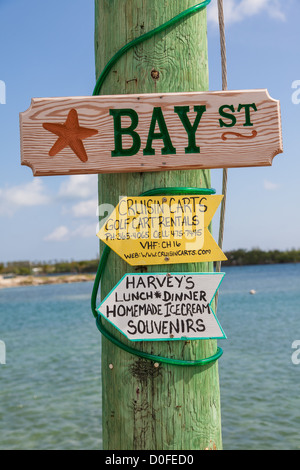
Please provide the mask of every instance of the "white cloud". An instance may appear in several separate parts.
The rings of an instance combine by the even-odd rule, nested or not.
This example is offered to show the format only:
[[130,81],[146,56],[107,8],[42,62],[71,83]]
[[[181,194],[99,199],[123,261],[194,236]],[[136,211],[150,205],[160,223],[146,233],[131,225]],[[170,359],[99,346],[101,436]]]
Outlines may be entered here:
[[264,180],[264,189],[269,191],[273,191],[279,189],[280,187],[280,185],[269,181],[268,180]]
[[66,226],[61,226],[57,227],[54,231],[45,237],[44,236],[44,241],[57,242],[64,242],[69,240],[72,238],[96,238],[97,226],[96,222],[91,224],[84,224],[79,226],[72,231]]
[[91,217],[95,218],[97,214],[98,200],[96,199],[90,199],[88,200],[79,202],[79,203],[73,206],[71,210],[74,217],[78,218],[85,217]]
[[[279,0],[224,0],[224,10],[225,24],[240,22],[248,18],[261,13],[265,13],[274,18],[284,21],[285,20],[285,16],[282,10]],[[216,23],[218,23],[218,11],[217,0],[213,0],[207,9],[207,16],[209,21]]]
[[88,223],[83,224],[73,229],[68,228],[68,221],[54,229],[52,233],[44,237],[44,240],[50,242],[63,242],[75,238],[87,238],[96,237],[97,230],[97,212],[98,202],[97,198],[98,188],[97,189],[98,179],[97,175],[77,175],[69,177],[61,184],[57,200],[61,206],[64,201],[64,205],[61,210],[63,216],[68,216],[76,219],[83,218],[88,219]]
[[98,194],[98,190],[97,183],[98,179],[97,175],[72,175],[65,181],[61,185],[59,192],[59,197],[62,198],[74,200],[75,199],[85,199],[93,197]]
[[76,238],[96,238],[97,228],[97,224],[95,223],[91,223],[93,224],[83,225],[79,226],[77,229],[72,232],[72,236]]
[[62,226],[58,227],[50,234],[43,239],[46,241],[52,241],[59,242],[66,241],[70,239],[70,233],[69,229],[65,226]]
[[38,206],[47,204],[51,201],[50,197],[46,193],[46,191],[42,181],[39,179],[33,179],[29,183],[2,189],[0,189],[0,215],[6,215],[11,216],[20,208]]

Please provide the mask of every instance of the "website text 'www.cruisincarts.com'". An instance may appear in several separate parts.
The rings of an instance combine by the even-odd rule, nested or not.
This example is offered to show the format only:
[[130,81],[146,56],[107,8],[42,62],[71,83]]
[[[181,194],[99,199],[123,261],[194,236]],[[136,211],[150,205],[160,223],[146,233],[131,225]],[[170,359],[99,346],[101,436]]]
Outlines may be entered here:
[[138,257],[147,258],[157,258],[174,257],[179,256],[177,257],[188,256],[195,256],[196,254],[201,255],[206,255],[211,254],[211,250],[210,249],[206,250],[200,249],[198,250],[185,250],[169,251],[165,251],[149,252],[149,251],[125,254],[124,255],[125,259],[140,258]]

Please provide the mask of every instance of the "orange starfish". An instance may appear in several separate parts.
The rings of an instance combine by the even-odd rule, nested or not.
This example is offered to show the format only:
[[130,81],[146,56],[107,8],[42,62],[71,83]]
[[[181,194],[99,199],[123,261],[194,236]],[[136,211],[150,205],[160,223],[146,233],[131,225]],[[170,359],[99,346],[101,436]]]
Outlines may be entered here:
[[92,136],[98,133],[98,130],[80,127],[78,118],[78,114],[75,109],[71,109],[66,120],[65,124],[43,123],[43,127],[47,130],[59,136],[59,137],[49,152],[49,156],[53,156],[57,155],[60,151],[69,146],[82,162],[86,162],[88,159],[86,151],[82,142],[82,140]]

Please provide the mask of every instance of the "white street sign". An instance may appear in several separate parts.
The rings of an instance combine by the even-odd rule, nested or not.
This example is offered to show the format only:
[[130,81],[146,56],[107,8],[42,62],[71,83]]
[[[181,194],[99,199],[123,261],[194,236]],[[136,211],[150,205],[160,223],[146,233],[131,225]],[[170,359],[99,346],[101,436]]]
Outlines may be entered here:
[[213,311],[211,305],[213,299],[224,277],[225,273],[202,273],[138,274],[126,274],[99,306],[97,310],[104,318],[112,324],[131,341],[138,341],[200,339],[212,339],[227,338]]

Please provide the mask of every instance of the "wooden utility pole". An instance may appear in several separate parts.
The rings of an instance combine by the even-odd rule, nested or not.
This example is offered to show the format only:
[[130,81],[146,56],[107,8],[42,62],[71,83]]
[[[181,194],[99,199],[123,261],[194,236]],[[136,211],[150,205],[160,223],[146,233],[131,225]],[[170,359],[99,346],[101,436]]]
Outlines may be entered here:
[[[127,353],[102,337],[103,448],[107,450],[197,450],[222,448],[218,362],[202,367],[188,367],[163,364],[156,368],[152,362]],[[102,94],[121,94],[208,91],[208,79],[206,10],[192,16],[131,50],[120,59],[108,76],[101,91]],[[123,45],[172,18],[184,10],[194,5],[194,0],[174,0],[170,1],[154,0],[95,0],[96,29],[95,36],[96,69],[97,77],[110,59]],[[145,173],[109,174],[99,175],[99,204],[110,204],[117,206],[120,196],[136,196],[145,191],[155,188],[180,187],[210,187],[210,170],[205,170]],[[135,348],[162,356],[190,360],[205,358],[214,355],[217,348],[215,340],[167,341],[134,343]],[[136,270],[111,251],[103,280],[101,284],[102,298],[118,283],[124,274]],[[143,268],[143,272],[213,272],[212,263],[148,266]],[[125,343],[127,339],[111,326],[107,326],[111,333]]]

